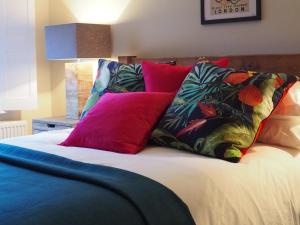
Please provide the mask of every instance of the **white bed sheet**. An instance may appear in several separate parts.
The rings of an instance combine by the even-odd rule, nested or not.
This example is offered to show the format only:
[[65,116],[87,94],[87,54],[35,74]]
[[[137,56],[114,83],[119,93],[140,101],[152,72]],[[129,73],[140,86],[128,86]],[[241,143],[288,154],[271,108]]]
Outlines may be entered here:
[[153,179],[168,187],[180,197],[188,206],[197,225],[300,225],[300,151],[278,147],[259,144],[255,145],[243,159],[237,164],[187,153],[163,147],[148,147],[138,155],[128,155],[83,148],[58,146],[57,144],[66,138],[71,130],[63,130],[37,134],[37,135],[1,140],[0,142],[19,146],[50,153],[82,162],[103,165],[119,168],[137,173]]

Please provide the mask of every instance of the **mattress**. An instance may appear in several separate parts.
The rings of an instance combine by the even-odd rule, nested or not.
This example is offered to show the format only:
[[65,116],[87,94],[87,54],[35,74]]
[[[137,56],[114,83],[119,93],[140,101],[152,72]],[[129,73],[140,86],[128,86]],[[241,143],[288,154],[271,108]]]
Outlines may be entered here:
[[56,145],[67,137],[71,130],[56,131],[41,133],[34,135],[2,140],[0,142],[27,148],[57,155],[81,162],[118,168],[137,173],[157,181],[169,188],[186,203],[197,225],[233,225],[237,224],[250,225],[300,225],[300,151],[298,150],[260,144],[254,145],[243,159],[237,164],[184,152],[169,148],[154,146],[149,146],[143,151],[136,155],[127,155],[91,149],[72,147],[65,147]]

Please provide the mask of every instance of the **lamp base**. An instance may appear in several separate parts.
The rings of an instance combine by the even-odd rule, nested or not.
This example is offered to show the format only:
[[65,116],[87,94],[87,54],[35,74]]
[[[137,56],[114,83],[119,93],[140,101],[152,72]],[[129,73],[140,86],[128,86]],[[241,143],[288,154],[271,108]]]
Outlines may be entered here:
[[65,63],[66,85],[66,109],[67,113],[66,117],[69,119],[78,119],[80,116],[87,99],[88,99],[93,83],[93,78],[94,62],[77,62],[75,63]]

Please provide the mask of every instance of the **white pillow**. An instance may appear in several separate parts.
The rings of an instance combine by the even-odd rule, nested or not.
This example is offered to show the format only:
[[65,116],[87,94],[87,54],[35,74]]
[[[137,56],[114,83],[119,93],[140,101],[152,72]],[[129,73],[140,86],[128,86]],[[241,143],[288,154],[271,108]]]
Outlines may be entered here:
[[300,149],[300,82],[298,82],[292,86],[289,91],[287,95],[276,109],[268,120],[260,136],[259,135],[258,141],[268,144],[277,145],[299,149]]
[[300,116],[300,82],[296,82],[290,89],[287,95],[273,113],[272,115],[283,115],[296,116]]
[[300,149],[300,116],[283,116],[273,115],[268,121],[264,127],[263,131],[258,139],[258,141],[268,144],[275,145],[279,145],[296,149]]

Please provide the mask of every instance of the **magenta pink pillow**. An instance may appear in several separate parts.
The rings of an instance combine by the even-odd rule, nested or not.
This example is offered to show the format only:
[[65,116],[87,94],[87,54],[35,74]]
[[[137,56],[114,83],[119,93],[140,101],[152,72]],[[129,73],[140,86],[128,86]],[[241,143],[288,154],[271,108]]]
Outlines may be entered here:
[[[142,67],[145,85],[146,92],[177,92],[179,89],[183,81],[193,67],[193,65],[187,66],[178,65],[160,64],[155,63],[147,61],[142,62]],[[229,63],[229,58],[221,58],[210,62],[220,67],[227,67]]]
[[132,92],[130,93],[107,93],[100,99],[87,115],[87,116],[78,123],[76,127],[65,141],[59,144],[65,146],[72,146],[92,148],[122,153],[134,154],[142,150],[147,143],[153,129],[156,123],[173,99],[174,95],[169,93],[158,93],[136,92]]
[[142,67],[145,84],[146,93],[147,92],[177,92],[181,85],[183,81],[192,68],[192,66],[187,66],[163,64],[159,64],[151,62],[145,61],[143,62],[142,63]]

